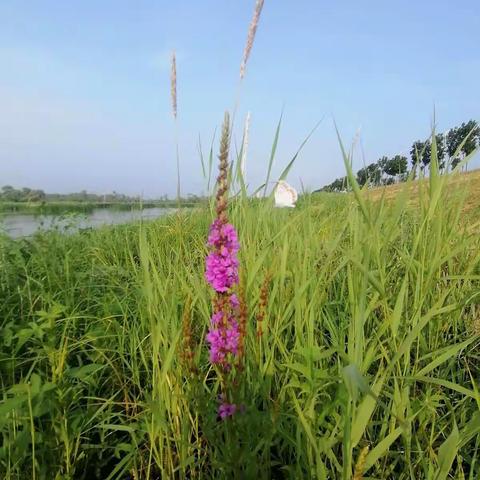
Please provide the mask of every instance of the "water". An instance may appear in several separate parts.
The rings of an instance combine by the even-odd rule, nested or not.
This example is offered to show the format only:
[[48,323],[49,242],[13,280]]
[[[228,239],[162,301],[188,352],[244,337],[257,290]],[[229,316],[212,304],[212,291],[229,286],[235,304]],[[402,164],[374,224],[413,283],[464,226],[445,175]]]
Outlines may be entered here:
[[6,214],[0,218],[0,230],[6,232],[10,237],[17,238],[29,236],[40,230],[46,230],[54,228],[69,232],[76,231],[85,228],[95,228],[106,225],[125,224],[141,220],[152,220],[172,212],[175,209],[165,208],[148,208],[141,210],[121,211],[104,208],[98,208],[87,214],[83,214],[45,215],[15,214]]

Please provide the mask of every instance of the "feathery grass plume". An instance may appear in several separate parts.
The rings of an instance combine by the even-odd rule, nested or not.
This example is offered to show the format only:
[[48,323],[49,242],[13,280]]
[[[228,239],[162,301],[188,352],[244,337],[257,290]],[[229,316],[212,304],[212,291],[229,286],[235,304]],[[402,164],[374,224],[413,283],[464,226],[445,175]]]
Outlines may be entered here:
[[248,112],[245,121],[243,142],[242,153],[240,164],[240,169],[244,182],[246,181],[246,160],[249,141],[250,118],[250,112]]
[[171,95],[172,109],[172,113],[175,120],[177,117],[177,82],[176,59],[176,55],[174,50],[171,57]]
[[250,24],[247,36],[247,39],[244,51],[242,62],[240,68],[240,79],[244,78],[246,67],[254,41],[257,28],[264,2],[264,0],[257,0],[256,3],[253,17]]
[[179,209],[180,205],[181,188],[180,185],[180,171],[179,148],[178,136],[177,113],[177,78],[176,59],[176,55],[174,50],[171,57],[171,91],[172,113],[174,118],[175,124],[175,135],[176,153],[177,175],[177,206]]

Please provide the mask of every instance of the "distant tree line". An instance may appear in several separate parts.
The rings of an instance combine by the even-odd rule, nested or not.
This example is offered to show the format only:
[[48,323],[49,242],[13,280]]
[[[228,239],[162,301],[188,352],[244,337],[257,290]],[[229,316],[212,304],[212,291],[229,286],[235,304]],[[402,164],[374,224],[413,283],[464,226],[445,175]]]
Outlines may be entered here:
[[[122,203],[137,203],[141,202],[141,197],[137,196],[130,196],[116,192],[105,194],[101,194],[89,193],[84,190],[80,192],[67,194],[47,193],[40,189],[22,188],[15,188],[9,185],[5,185],[0,190],[0,201],[7,202],[46,202],[73,202],[103,204]],[[187,197],[179,199],[181,203],[195,203],[203,200],[203,197],[188,193]],[[177,200],[168,199],[168,195],[163,195],[152,202],[165,203],[173,203]]]
[[[401,155],[396,155],[391,158],[384,156],[375,163],[371,163],[357,171],[356,180],[360,186],[375,186],[388,185],[406,180],[411,171],[415,177],[418,168],[422,173],[426,173],[430,166],[431,161],[432,139],[424,141],[417,140],[413,143],[410,154],[411,169],[409,173],[408,157]],[[474,119],[449,130],[443,134],[436,134],[435,139],[439,169],[444,172],[449,164],[453,169],[468,155],[480,145],[480,127]],[[331,184],[323,187],[320,191],[328,191],[332,192],[346,191],[348,186],[347,177],[336,178]]]
[[80,192],[67,194],[47,193],[40,189],[32,189],[27,187],[23,188],[15,188],[9,185],[4,185],[0,191],[0,200],[12,202],[35,202],[68,201],[72,202],[107,203],[130,202],[139,201],[139,197],[131,197],[127,195],[114,192],[108,194],[102,195],[90,193],[84,190]]

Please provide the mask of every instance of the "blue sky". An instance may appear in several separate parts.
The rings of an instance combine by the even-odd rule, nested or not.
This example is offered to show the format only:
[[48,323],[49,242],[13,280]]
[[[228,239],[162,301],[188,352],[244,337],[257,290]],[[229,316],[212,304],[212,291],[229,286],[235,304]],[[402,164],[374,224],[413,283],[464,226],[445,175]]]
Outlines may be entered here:
[[[96,0],[2,0],[0,10],[0,183],[63,192],[85,189],[100,193],[113,191],[152,196],[175,193],[175,136],[169,97],[169,56],[172,49],[177,51],[178,87],[178,120],[183,193],[200,193],[205,190],[197,148],[198,136],[207,147],[226,110],[233,108],[238,84],[239,67],[255,0],[150,1]],[[317,188],[345,173],[333,124],[334,117],[344,140],[348,145],[357,134],[361,138],[354,162],[359,167],[382,156],[408,152],[414,140],[428,137],[435,107],[438,131],[445,130],[471,118],[480,120],[480,49],[480,11],[477,0],[451,1],[318,1],[266,0],[242,90],[236,125],[240,128],[247,111],[251,111],[251,128],[246,177],[251,187],[262,184],[277,121],[283,106],[284,120],[274,170],[279,173],[316,122],[324,118],[288,177],[293,185]]]

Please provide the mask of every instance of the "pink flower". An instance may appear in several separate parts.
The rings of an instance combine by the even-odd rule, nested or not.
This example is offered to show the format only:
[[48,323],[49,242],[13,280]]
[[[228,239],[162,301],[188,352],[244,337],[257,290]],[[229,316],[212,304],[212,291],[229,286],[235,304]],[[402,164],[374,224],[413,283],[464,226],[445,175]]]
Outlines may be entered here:
[[211,324],[213,327],[217,327],[221,324],[224,317],[224,313],[220,311],[213,314],[211,320]]
[[237,310],[239,308],[240,304],[239,300],[236,294],[232,294],[230,297],[230,304],[233,310]]
[[235,253],[238,252],[240,246],[238,240],[237,234],[233,225],[227,223],[223,225],[220,220],[216,219],[211,225],[207,243],[209,246],[218,248],[225,247],[226,249]]
[[226,418],[234,415],[237,409],[237,407],[235,404],[223,403],[219,405],[218,413],[219,415],[222,420],[225,420]]
[[238,283],[238,269],[239,263],[237,257],[237,253],[239,249],[239,244],[237,234],[232,224],[222,224],[217,218],[211,225],[207,244],[212,248],[206,259],[206,265],[205,278],[215,291],[223,293],[227,291],[234,285]]
[[[210,344],[210,361],[215,364],[219,364],[228,369],[230,364],[229,359],[229,355],[236,356],[238,352],[240,333],[238,328],[238,324],[234,319],[229,319],[228,325],[218,324],[211,328],[206,337],[207,342]],[[217,313],[212,318],[212,323],[214,326],[214,317],[217,322]]]
[[205,278],[212,287],[212,288],[218,292],[225,292],[231,288],[234,284],[238,283],[238,260],[234,254],[221,255],[216,251],[209,253],[206,259],[206,267]]

